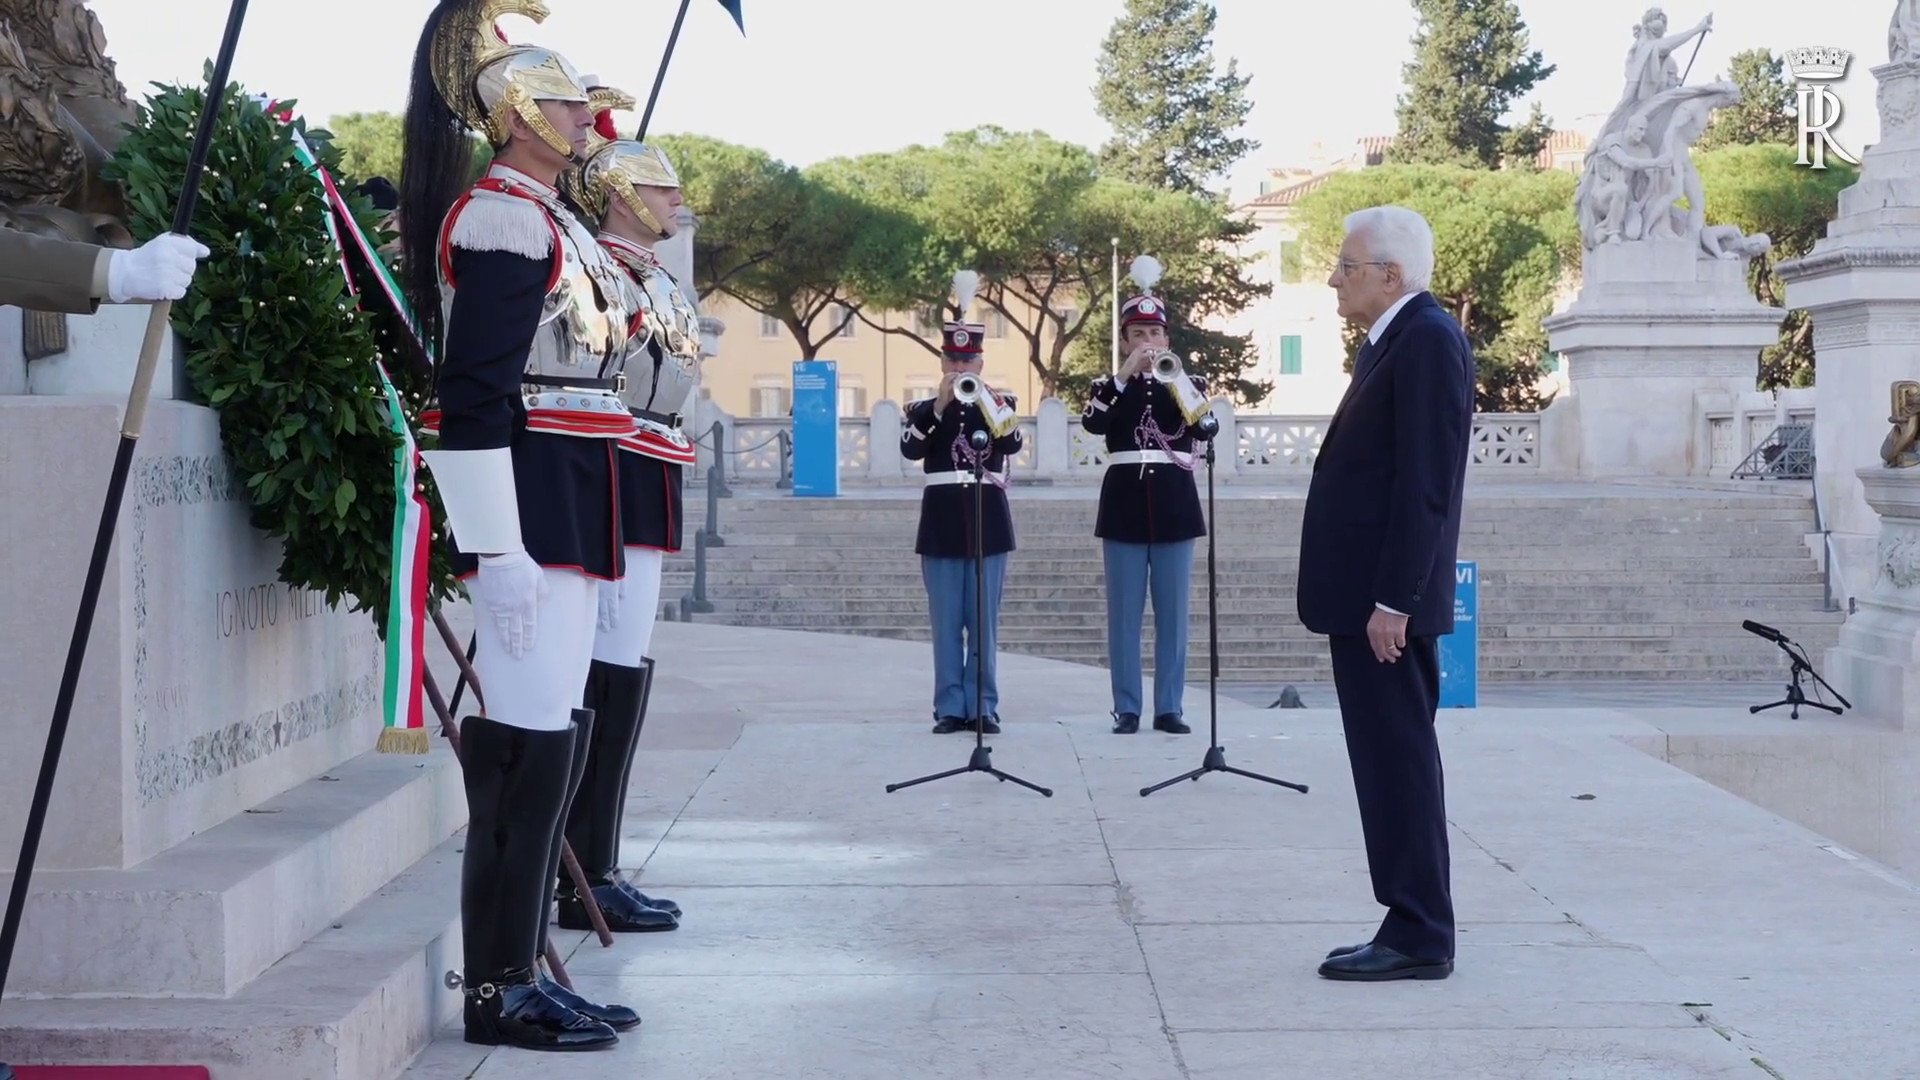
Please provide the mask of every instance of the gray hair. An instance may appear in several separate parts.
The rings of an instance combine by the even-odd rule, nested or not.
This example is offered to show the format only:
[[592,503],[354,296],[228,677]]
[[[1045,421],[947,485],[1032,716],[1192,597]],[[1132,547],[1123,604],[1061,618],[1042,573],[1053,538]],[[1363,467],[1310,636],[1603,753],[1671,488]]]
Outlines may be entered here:
[[1365,234],[1369,253],[1378,259],[1398,266],[1408,292],[1429,289],[1435,259],[1433,231],[1428,221],[1420,214],[1408,208],[1389,205],[1362,209],[1347,216],[1344,226],[1348,235]]

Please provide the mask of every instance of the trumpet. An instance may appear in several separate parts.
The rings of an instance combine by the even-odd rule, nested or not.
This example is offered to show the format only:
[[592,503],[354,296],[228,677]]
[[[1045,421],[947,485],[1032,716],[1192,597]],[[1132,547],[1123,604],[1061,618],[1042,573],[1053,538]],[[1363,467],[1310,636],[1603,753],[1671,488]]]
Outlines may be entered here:
[[1173,382],[1183,374],[1183,366],[1179,357],[1171,351],[1163,350],[1153,353],[1151,370],[1154,378],[1164,383]]
[[955,400],[964,404],[976,404],[987,391],[984,382],[976,375],[968,373],[959,376],[955,381],[953,390]]

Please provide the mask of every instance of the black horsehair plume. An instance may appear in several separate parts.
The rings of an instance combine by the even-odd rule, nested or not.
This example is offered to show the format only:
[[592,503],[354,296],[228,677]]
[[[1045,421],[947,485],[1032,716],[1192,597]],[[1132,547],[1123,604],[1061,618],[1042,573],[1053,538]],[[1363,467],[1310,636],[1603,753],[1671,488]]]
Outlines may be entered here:
[[472,174],[474,147],[465,124],[441,97],[432,72],[433,41],[444,18],[471,4],[474,0],[440,0],[423,27],[416,50],[403,129],[403,151],[400,184],[399,224],[405,291],[420,325],[422,340],[439,343],[442,327],[437,269],[439,232],[444,216],[463,192]]

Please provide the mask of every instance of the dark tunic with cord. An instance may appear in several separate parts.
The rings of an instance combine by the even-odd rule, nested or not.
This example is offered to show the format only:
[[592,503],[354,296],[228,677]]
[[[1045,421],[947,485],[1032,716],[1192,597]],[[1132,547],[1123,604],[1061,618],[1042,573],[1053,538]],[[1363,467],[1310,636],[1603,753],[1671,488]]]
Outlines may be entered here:
[[[1006,475],[1011,458],[1020,453],[1025,443],[1018,428],[988,445],[985,466],[988,478],[981,491],[972,483],[930,483],[923,492],[915,553],[934,558],[970,558],[974,557],[975,499],[979,498],[983,553],[990,556],[1014,551],[1015,541],[1007,490],[992,482],[992,475]],[[924,473],[931,476],[960,473],[971,476],[973,468],[967,434],[987,428],[983,412],[976,406],[952,401],[941,418],[934,417],[935,399],[926,399],[907,406],[901,452],[908,461],[922,461]],[[1017,408],[1017,400],[1010,394],[1000,395]]]
[[[1206,526],[1194,472],[1173,463],[1109,463],[1103,475],[1095,533],[1098,538],[1141,544],[1178,542],[1205,536]],[[1102,376],[1093,382],[1081,424],[1089,434],[1103,436],[1108,455],[1134,451],[1161,451],[1193,463],[1195,439],[1171,390],[1147,374],[1139,373],[1121,389],[1111,376]],[[1199,375],[1189,377],[1203,395],[1207,385]]]

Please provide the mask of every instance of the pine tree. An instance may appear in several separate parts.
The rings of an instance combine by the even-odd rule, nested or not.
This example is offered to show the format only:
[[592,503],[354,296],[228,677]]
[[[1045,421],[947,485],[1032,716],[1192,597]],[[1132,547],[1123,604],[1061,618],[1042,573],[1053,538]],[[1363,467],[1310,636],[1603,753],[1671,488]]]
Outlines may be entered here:
[[[1258,356],[1250,335],[1232,335],[1206,330],[1201,321],[1216,315],[1232,315],[1272,290],[1247,279],[1245,262],[1233,253],[1254,226],[1231,215],[1223,197],[1209,192],[1207,184],[1224,176],[1259,143],[1236,135],[1253,107],[1246,93],[1250,81],[1230,58],[1223,73],[1217,73],[1212,43],[1217,14],[1214,5],[1203,0],[1127,0],[1125,10],[1111,27],[1098,61],[1095,94],[1098,112],[1114,128],[1114,137],[1102,148],[1101,167],[1104,174],[1144,185],[1185,193],[1210,204],[1216,225],[1198,257],[1168,260],[1166,276],[1155,290],[1177,314],[1170,331],[1170,346],[1218,392],[1234,394],[1248,404],[1259,402],[1272,387],[1242,377]],[[1106,311],[1094,316],[1076,353],[1081,371],[1106,370],[1105,341],[1112,324]]]
[[1741,51],[1731,58],[1728,73],[1721,79],[1739,86],[1742,98],[1737,104],[1716,109],[1705,133],[1694,144],[1696,151],[1705,151],[1728,145],[1791,144],[1797,130],[1792,82],[1785,76],[1783,61],[1765,48]]
[[1198,193],[1260,145],[1253,140],[1234,136],[1253,107],[1246,92],[1251,78],[1238,74],[1237,61],[1229,59],[1224,74],[1216,74],[1211,42],[1217,14],[1213,4],[1196,0],[1127,0],[1125,11],[1110,29],[1098,61],[1095,92],[1098,114],[1114,128],[1114,136],[1102,150],[1102,165],[1107,174],[1153,186]]
[[1536,50],[1529,51],[1527,31],[1514,0],[1412,0],[1420,24],[1414,37],[1415,58],[1403,68],[1406,85],[1397,109],[1399,132],[1387,154],[1393,163],[1455,164],[1478,168],[1496,168],[1506,163],[1529,167],[1553,130],[1537,102],[1524,122],[1510,126],[1503,121],[1514,104],[1557,69]]

